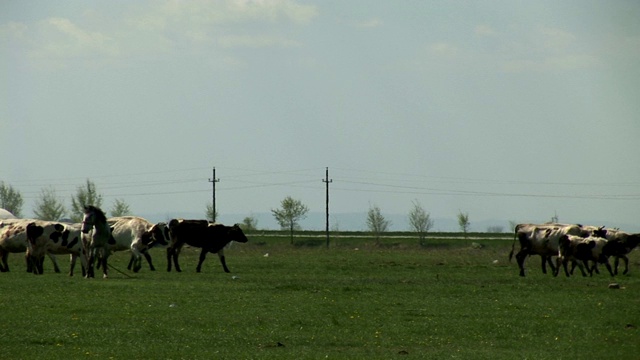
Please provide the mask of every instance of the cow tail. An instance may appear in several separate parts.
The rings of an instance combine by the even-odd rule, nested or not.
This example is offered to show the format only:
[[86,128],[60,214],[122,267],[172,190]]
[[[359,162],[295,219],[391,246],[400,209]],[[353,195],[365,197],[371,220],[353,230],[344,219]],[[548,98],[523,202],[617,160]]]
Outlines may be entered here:
[[509,254],[509,262],[511,262],[515,248],[516,238],[517,240],[517,233],[518,235],[517,228],[515,232],[514,230],[514,239],[512,244],[512,248]]

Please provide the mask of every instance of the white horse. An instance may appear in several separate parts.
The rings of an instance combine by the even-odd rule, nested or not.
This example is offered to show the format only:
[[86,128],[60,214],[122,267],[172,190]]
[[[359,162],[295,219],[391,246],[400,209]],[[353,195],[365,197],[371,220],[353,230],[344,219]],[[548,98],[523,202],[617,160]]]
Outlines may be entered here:
[[109,254],[109,245],[115,244],[109,224],[107,222],[106,216],[101,209],[92,205],[85,205],[81,229],[82,233],[87,234],[91,231],[91,235],[87,237],[85,246],[88,259],[87,277],[94,277],[94,263],[97,256],[100,265],[103,269],[103,278],[108,278],[108,272],[107,261]]
[[111,217],[107,221],[111,228],[111,232],[114,239],[115,243],[108,246],[110,251],[118,251],[131,250],[131,258],[127,269],[137,272],[142,268],[142,256],[144,256],[150,266],[150,270],[155,271],[151,257],[148,252],[149,248],[157,244],[163,245],[168,245],[170,238],[168,234],[168,227],[163,223],[153,224],[143,218],[134,216]]

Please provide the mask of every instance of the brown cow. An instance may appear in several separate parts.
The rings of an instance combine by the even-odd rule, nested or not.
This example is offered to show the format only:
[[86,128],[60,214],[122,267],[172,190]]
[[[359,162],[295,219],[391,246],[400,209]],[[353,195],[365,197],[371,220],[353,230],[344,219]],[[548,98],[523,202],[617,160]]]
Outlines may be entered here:
[[178,257],[182,247],[185,244],[202,249],[200,255],[196,271],[201,273],[201,266],[208,252],[217,253],[221,263],[225,272],[230,272],[226,264],[224,254],[224,247],[232,241],[235,241],[244,243],[248,241],[239,225],[227,226],[220,224],[214,224],[204,220],[182,220],[174,219],[169,222],[169,227],[171,235],[171,242],[167,250],[167,260],[168,262],[167,271],[171,271],[172,261],[175,265],[176,271],[181,271],[178,261]]

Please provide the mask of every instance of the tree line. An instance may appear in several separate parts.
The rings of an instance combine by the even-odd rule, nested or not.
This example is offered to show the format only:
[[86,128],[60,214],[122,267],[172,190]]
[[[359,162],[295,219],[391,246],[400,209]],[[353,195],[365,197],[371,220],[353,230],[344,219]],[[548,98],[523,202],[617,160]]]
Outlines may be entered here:
[[[88,179],[83,185],[77,187],[75,194],[71,196],[71,206],[67,208],[52,187],[44,188],[36,202],[33,210],[36,219],[54,221],[67,218],[74,222],[81,222],[84,205],[91,205],[102,207],[103,198],[97,190],[95,183]],[[281,202],[279,208],[270,210],[281,229],[289,231],[292,244],[294,232],[301,229],[299,224],[307,215],[309,208],[299,200],[287,196]],[[435,223],[430,215],[416,199],[408,215],[408,220],[411,231],[415,232],[422,244],[425,240],[426,236]],[[22,217],[23,200],[21,194],[10,185],[0,182],[0,207],[9,211],[19,218]],[[376,205],[370,205],[366,219],[366,225],[368,230],[375,238],[378,243],[381,235],[389,230],[392,222],[384,217],[380,208]],[[108,212],[111,217],[130,215],[132,214],[130,207],[123,199],[116,199]],[[470,227],[469,215],[460,211],[457,217],[460,229],[466,235]],[[241,225],[247,231],[257,230],[257,220],[252,216],[246,216]],[[206,219],[214,222],[219,214],[214,213],[212,204],[207,204],[205,212]]]
[[[84,205],[93,205],[98,207],[102,207],[103,198],[97,191],[95,183],[90,180],[86,180],[85,184],[77,187],[75,194],[71,196],[71,203],[69,208],[65,206],[64,202],[57,196],[54,187],[43,188],[39,197],[36,201],[33,211],[36,219],[51,221],[56,221],[62,219],[68,219],[74,222],[80,222],[82,219]],[[19,218],[23,218],[22,207],[24,202],[21,194],[10,185],[0,182],[0,207],[10,212]],[[116,199],[109,211],[110,217],[131,215],[131,210],[128,204],[122,199]]]

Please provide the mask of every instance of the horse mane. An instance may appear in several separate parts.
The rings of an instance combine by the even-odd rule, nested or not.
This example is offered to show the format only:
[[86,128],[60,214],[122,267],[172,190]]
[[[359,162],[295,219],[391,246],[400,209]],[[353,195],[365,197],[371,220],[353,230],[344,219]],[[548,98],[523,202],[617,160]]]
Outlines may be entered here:
[[96,217],[96,220],[106,223],[107,219],[105,214],[100,208],[93,205],[87,205],[83,208],[85,208],[85,213],[89,213],[91,212],[95,213]]

